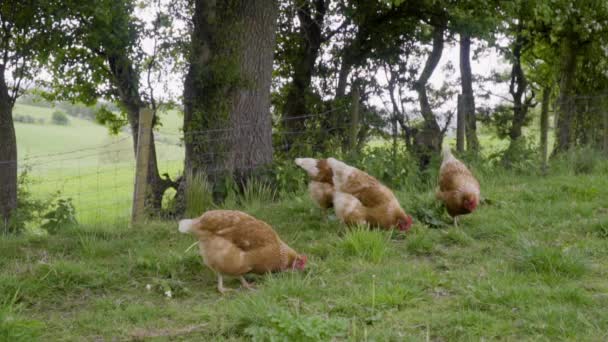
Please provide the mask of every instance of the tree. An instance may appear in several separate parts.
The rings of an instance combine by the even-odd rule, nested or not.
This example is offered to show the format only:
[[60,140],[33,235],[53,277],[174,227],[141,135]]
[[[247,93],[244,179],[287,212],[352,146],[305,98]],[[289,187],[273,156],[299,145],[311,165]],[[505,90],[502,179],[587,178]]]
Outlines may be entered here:
[[[166,38],[159,32],[172,24],[169,17],[158,12],[154,20],[152,29],[146,30],[143,24],[134,15],[135,0],[104,0],[91,3],[76,1],[68,8],[78,24],[67,32],[69,44],[65,49],[54,54],[52,92],[46,96],[53,100],[68,100],[74,102],[82,102],[89,105],[95,104],[99,99],[118,103],[121,109],[118,113],[110,110],[105,105],[100,107],[97,113],[97,120],[106,125],[114,132],[118,132],[127,123],[131,129],[134,151],[136,155],[138,147],[139,110],[147,106],[154,111],[153,125],[159,124],[158,113],[164,103],[154,96],[150,82],[151,73],[158,67],[164,52],[157,49],[158,41]],[[157,212],[161,207],[163,194],[168,188],[178,186],[166,175],[162,179],[158,170],[155,141],[152,134],[148,167],[148,185],[151,194],[147,201],[147,207]],[[155,49],[152,55],[146,55],[141,49],[140,38],[144,34],[154,39]],[[146,76],[147,90],[142,84],[142,75]]]
[[447,10],[450,18],[449,25],[449,30],[459,34],[459,48],[460,52],[459,59],[461,79],[461,100],[465,118],[467,150],[475,152],[479,150],[479,142],[477,136],[475,98],[473,90],[473,76],[471,68],[471,47],[473,37],[493,43],[498,20],[497,15],[498,10],[496,4],[492,1],[486,1],[466,0],[464,1],[459,1]]
[[420,160],[421,167],[426,169],[432,153],[438,153],[441,149],[444,131],[442,131],[438,123],[429,101],[427,90],[427,84],[434,71],[439,63],[442,55],[444,43],[444,34],[446,27],[446,23],[445,19],[437,18],[432,26],[432,48],[427,58],[423,69],[418,78],[414,84],[414,89],[418,94],[418,98],[420,107],[420,111],[424,121],[424,124],[421,131],[414,138],[415,140],[414,149]]
[[[291,82],[287,83],[285,99],[282,110],[284,130],[289,133],[285,135],[286,150],[290,150],[295,142],[297,136],[295,133],[303,132],[306,119],[305,115],[309,113],[309,103],[312,96],[311,82],[316,62],[323,42],[328,40],[331,36],[323,34],[325,16],[329,0],[295,0],[291,2],[283,3],[281,7],[281,24],[279,30],[277,48],[277,63],[282,64],[285,71],[285,77],[291,78]],[[294,28],[294,23],[297,16],[298,27]]]
[[16,100],[24,91],[26,82],[31,81],[35,79],[41,65],[46,62],[49,52],[60,47],[60,34],[62,22],[61,11],[57,11],[62,5],[55,3],[30,0],[5,0],[0,3],[0,215],[1,225],[4,229],[8,229],[12,215],[18,204],[17,191],[17,147],[12,112]]
[[198,0],[194,3],[193,28],[188,59],[189,65],[184,86],[184,137],[186,150],[185,171],[194,174],[202,172],[208,175],[212,183],[216,184],[227,174],[234,175],[238,181],[243,181],[273,160],[270,108],[270,91],[278,7],[275,1],[236,0],[216,3]]

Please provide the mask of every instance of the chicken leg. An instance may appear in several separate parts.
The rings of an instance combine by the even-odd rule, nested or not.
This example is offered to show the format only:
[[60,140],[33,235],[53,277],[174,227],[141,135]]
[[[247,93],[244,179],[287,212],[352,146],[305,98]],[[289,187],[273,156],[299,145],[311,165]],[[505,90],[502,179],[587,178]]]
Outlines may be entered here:
[[458,217],[456,216],[454,216],[453,221],[454,219],[453,223],[454,221],[454,227],[458,227]]
[[219,292],[223,295],[230,291],[232,291],[232,289],[226,288],[223,285],[223,278],[221,274],[219,272],[218,275],[218,285],[217,287]]
[[256,289],[255,286],[247,282],[245,278],[242,275],[240,278],[241,283],[243,287],[248,289],[250,290],[254,290]]

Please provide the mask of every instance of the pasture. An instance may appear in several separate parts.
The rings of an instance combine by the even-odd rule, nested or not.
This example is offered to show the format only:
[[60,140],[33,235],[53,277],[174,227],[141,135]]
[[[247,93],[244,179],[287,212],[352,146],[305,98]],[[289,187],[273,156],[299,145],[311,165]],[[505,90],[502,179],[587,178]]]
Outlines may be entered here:
[[[269,222],[291,246],[310,257],[306,272],[251,277],[258,289],[254,292],[239,290],[222,297],[215,289],[216,276],[201,263],[192,237],[178,234],[176,221],[152,222],[131,228],[120,216],[102,214],[101,219],[63,229],[54,235],[27,234],[5,238],[0,248],[1,338],[12,340],[244,340],[287,340],[410,341],[495,340],[556,340],[599,341],[607,339],[608,277],[604,266],[608,263],[608,195],[607,164],[597,163],[585,173],[576,174],[567,162],[555,166],[546,177],[480,166],[473,168],[480,180],[486,200],[475,213],[461,220],[460,228],[448,226],[435,227],[420,217],[439,212],[433,198],[433,178],[426,184],[410,183],[396,193],[404,208],[415,215],[414,230],[406,235],[362,229],[348,229],[333,218],[324,219],[303,190],[275,201],[262,197],[249,199],[244,205],[226,204],[230,209],[240,209]],[[238,280],[228,280],[226,286],[238,289]],[[445,214],[436,218],[450,222]]]

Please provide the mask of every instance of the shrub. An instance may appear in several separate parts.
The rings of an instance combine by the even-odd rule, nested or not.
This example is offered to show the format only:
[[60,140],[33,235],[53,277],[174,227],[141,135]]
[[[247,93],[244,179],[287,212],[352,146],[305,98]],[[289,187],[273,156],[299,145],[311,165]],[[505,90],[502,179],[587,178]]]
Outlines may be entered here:
[[6,233],[21,233],[25,228],[27,223],[34,221],[49,207],[49,201],[44,201],[39,199],[35,199],[30,189],[30,187],[33,182],[29,176],[29,169],[26,167],[21,173],[18,178],[17,199],[17,208],[12,212],[11,219],[7,227],[4,227]]
[[60,125],[65,126],[69,125],[69,119],[65,113],[60,111],[55,111],[52,113],[52,117],[51,122],[56,125]]
[[69,225],[73,225],[77,223],[75,215],[76,213],[70,197],[66,199],[59,199],[52,205],[52,209],[42,216],[42,219],[46,221],[40,226],[45,229],[52,234],[57,232],[62,227]]
[[[25,114],[27,115],[15,115],[12,119],[16,122],[30,124],[36,124],[40,122],[39,120],[35,120],[37,119],[30,115]],[[42,118],[42,123],[44,123],[44,121]]]

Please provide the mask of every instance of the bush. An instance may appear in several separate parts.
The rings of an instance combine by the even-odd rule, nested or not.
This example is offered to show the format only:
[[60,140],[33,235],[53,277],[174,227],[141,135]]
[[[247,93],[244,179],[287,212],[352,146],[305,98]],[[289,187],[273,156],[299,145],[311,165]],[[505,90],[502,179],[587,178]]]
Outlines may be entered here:
[[54,233],[61,227],[71,223],[76,223],[75,214],[75,209],[70,199],[64,199],[60,198],[60,192],[55,193],[46,199],[36,199],[29,188],[33,182],[29,177],[27,168],[18,176],[18,192],[17,207],[13,212],[8,227],[5,228],[6,233],[10,233],[17,234],[22,232],[28,224],[35,223],[42,223],[41,227],[48,230],[50,233]]
[[54,111],[52,115],[52,120],[51,120],[53,124],[58,125],[66,126],[69,125],[69,119],[65,113],[60,111]]
[[65,226],[77,224],[75,216],[75,209],[72,203],[71,198],[63,199],[59,198],[56,203],[51,206],[54,207],[41,217],[45,220],[41,227],[45,229],[52,234],[58,232],[60,228]]
[[14,122],[24,123],[29,124],[35,124],[39,122],[37,119],[30,115],[15,115],[13,118]]

